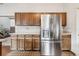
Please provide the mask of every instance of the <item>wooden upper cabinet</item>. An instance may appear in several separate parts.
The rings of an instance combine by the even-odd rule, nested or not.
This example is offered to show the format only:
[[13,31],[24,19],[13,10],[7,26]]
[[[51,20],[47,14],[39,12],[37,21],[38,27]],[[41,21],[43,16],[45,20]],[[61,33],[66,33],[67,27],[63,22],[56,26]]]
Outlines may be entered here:
[[26,25],[27,24],[26,21],[25,13],[21,13],[20,19],[21,17],[20,23],[21,21],[20,25]]
[[39,26],[40,24],[40,20],[41,22],[40,17],[41,19],[39,12],[38,14],[36,13],[16,13],[15,16],[16,21],[16,25],[20,25],[33,26]]
[[21,25],[30,25],[30,21],[29,18],[30,20],[30,15],[26,13],[21,13]]
[[[19,25],[22,26],[20,25],[25,26],[23,25],[28,26],[40,26],[41,24],[41,14],[44,14],[42,13],[15,13],[15,21],[16,19],[15,23],[16,21],[16,25]],[[52,14],[49,13],[46,14],[54,15],[53,14],[60,15],[62,26],[66,26],[66,20],[67,22],[66,17],[66,13],[50,13]]]
[[60,13],[62,21],[62,26],[66,26],[66,20],[67,22],[66,17],[66,13]]
[[40,17],[41,19],[39,12],[38,14],[36,13],[26,13],[26,20],[28,25],[39,26],[40,24],[40,20],[41,22]]
[[39,26],[41,23],[41,14],[37,13],[39,14],[34,14],[33,17],[33,25],[35,25]]
[[34,15],[36,15],[32,13],[28,13],[29,17],[28,15],[29,19],[29,25],[35,25],[33,22],[34,18]]
[[15,23],[17,26],[22,25],[20,23],[20,19],[21,13],[15,13]]

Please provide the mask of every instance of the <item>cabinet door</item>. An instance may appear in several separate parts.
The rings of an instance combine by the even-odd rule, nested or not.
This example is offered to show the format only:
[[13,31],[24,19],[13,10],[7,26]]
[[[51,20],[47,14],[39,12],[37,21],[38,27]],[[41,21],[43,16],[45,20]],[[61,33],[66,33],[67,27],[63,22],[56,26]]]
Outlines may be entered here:
[[33,50],[40,50],[40,40],[38,36],[36,37],[37,36],[34,37],[33,35]]
[[26,26],[30,25],[33,25],[33,15],[30,13],[21,13],[21,25],[28,25]]
[[18,44],[17,42],[18,46],[18,50],[24,50],[24,39],[18,39]]
[[33,26],[34,16],[34,14],[33,13],[29,13],[29,25]]
[[34,14],[33,17],[33,25],[38,26],[40,25],[41,21],[41,14],[37,13],[39,14]]
[[40,15],[41,14],[31,13],[21,13],[21,25],[29,25],[33,26],[36,25],[34,26],[40,25],[40,20],[41,22],[40,17],[41,19]]
[[26,39],[25,40],[25,50],[32,50],[32,39],[28,39],[30,38]]
[[18,37],[17,42],[18,40],[17,45],[18,43],[17,47],[18,45],[18,50],[24,50],[24,35],[19,35],[16,37]]
[[11,50],[17,50],[17,35],[11,35]]
[[62,38],[62,50],[71,50],[71,38],[67,37],[63,37],[65,38]]
[[66,17],[66,13],[62,13],[60,14],[61,16],[62,22],[62,26],[66,26],[66,20],[67,22]]
[[41,18],[39,13],[16,13],[15,16],[16,21],[16,25],[28,25],[31,26],[29,25],[34,26],[39,26],[40,24]]
[[33,39],[33,50],[40,50],[40,43],[39,39]]
[[20,22],[21,13],[15,13],[15,24],[18,25],[16,26],[21,25]]
[[17,39],[11,39],[11,50],[17,50]]
[[21,20],[20,21],[22,26],[27,25],[26,20],[27,20],[26,17],[25,13],[21,13],[21,18],[20,16]]
[[24,43],[26,44],[24,44],[25,50],[32,50],[32,36],[30,35],[25,35],[25,39]]
[[31,25],[30,23],[31,19],[30,21],[31,18],[31,15],[28,13],[21,13],[21,25],[28,25],[26,26]]

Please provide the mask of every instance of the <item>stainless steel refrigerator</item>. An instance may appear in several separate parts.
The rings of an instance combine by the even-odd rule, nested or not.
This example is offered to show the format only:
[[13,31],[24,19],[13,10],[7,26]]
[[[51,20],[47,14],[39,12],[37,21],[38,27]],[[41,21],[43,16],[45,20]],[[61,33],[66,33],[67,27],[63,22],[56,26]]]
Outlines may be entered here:
[[41,55],[46,56],[57,56],[61,55],[61,43],[60,45],[61,41],[61,34],[60,29],[61,25],[60,20],[60,16],[55,14],[53,15],[47,14],[43,14],[45,15],[41,15]]

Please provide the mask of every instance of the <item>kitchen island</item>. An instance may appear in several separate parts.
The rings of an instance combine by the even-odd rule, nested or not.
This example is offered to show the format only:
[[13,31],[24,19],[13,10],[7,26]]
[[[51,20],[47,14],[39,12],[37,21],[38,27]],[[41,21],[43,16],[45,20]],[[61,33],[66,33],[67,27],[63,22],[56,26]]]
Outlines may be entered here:
[[8,41],[7,40],[11,37],[7,37],[5,38],[1,38],[0,41],[0,56],[2,56],[2,42]]
[[0,42],[0,57],[2,54],[2,42]]

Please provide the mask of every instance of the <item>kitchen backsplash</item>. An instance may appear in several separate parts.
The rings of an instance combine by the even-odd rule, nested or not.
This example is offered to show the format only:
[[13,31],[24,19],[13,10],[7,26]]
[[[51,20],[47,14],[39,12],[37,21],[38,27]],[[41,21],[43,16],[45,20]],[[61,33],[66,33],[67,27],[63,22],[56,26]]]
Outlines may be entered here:
[[19,33],[22,34],[20,33],[25,34],[40,34],[40,26],[15,26],[15,33]]

